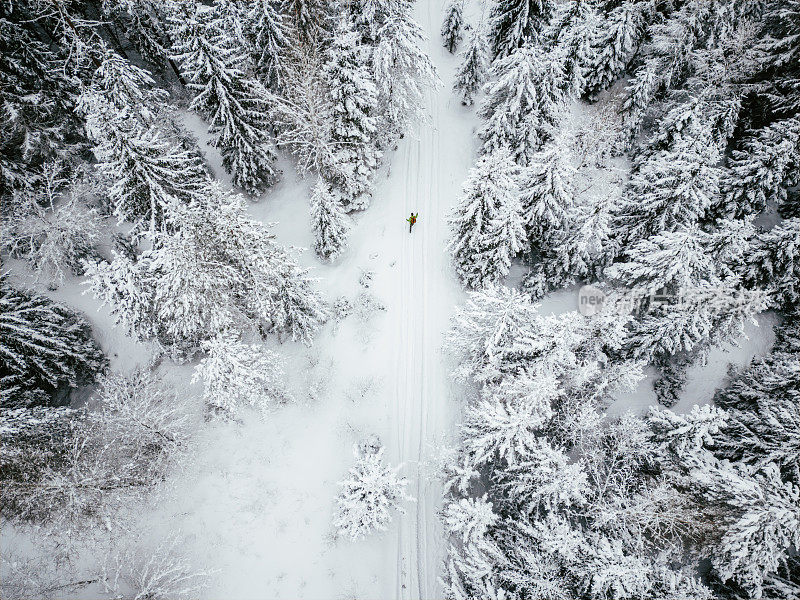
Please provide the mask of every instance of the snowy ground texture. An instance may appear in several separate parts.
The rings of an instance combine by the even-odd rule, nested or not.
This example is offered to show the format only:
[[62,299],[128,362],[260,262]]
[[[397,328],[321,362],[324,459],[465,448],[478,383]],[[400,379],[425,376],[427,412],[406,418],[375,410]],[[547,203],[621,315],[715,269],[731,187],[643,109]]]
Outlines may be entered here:
[[[474,111],[463,107],[450,90],[458,58],[447,53],[437,37],[442,15],[442,0],[418,0],[415,15],[429,39],[425,48],[438,70],[442,85],[426,93],[427,121],[402,140],[381,173],[371,208],[358,215],[348,250],[332,264],[321,265],[310,250],[302,253],[300,262],[311,267],[328,299],[345,297],[358,308],[342,320],[331,319],[310,348],[290,342],[270,345],[284,356],[292,402],[266,415],[243,412],[239,422],[214,421],[199,423],[185,467],[154,494],[140,518],[154,540],[164,531],[176,534],[195,566],[212,571],[202,598],[263,598],[308,599],[371,598],[441,598],[439,579],[444,547],[438,512],[442,492],[433,474],[438,449],[453,438],[464,393],[449,378],[452,365],[442,350],[442,335],[454,310],[466,298],[444,251],[449,233],[446,217],[476,156]],[[352,463],[352,445],[376,434],[387,447],[387,457],[409,480],[408,493],[416,498],[388,529],[358,543],[336,538],[331,522],[338,485]],[[308,249],[313,243],[306,211],[311,182],[294,178],[292,164],[282,164],[286,178],[250,207],[253,217],[273,224],[279,243]],[[772,345],[771,320],[766,318],[751,328],[740,346],[714,350],[706,364],[693,366],[677,412],[688,411],[694,403],[707,403],[722,384],[728,363],[743,364]],[[42,291],[86,313],[115,370],[127,371],[148,361],[150,349],[132,341],[112,326],[112,320],[72,278],[56,292]],[[609,410],[616,415],[655,403],[650,376],[635,393],[621,397]],[[217,151],[209,146],[204,122],[188,113],[185,121],[198,137],[216,176],[226,181]],[[193,365],[164,366],[165,377],[187,395],[200,396],[200,386],[189,384]],[[553,293],[542,301],[542,314],[575,310],[578,295],[571,289]],[[2,534],[3,547],[25,542],[21,535],[7,527]],[[419,221],[410,235],[405,220],[410,212],[419,212]]]

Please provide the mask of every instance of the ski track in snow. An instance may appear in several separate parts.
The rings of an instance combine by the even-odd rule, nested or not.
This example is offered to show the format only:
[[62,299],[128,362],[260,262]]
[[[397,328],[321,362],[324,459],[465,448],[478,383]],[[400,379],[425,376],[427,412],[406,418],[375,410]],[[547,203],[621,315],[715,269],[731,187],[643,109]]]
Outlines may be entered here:
[[[404,600],[439,598],[438,571],[442,560],[441,535],[437,515],[441,497],[440,485],[424,476],[423,469],[430,450],[447,432],[452,421],[448,404],[447,369],[440,353],[443,332],[461,291],[453,275],[445,248],[447,237],[447,215],[454,202],[468,165],[457,152],[440,153],[440,136],[444,130],[468,149],[473,145],[468,121],[462,119],[443,129],[442,112],[453,110],[449,104],[457,103],[450,90],[452,80],[446,54],[438,42],[438,25],[441,15],[440,2],[429,0],[416,3],[416,18],[428,37],[425,50],[436,66],[444,85],[426,92],[426,111],[429,121],[420,126],[415,138],[405,140],[393,161],[395,165],[392,180],[403,183],[404,199],[391,205],[398,221],[403,223],[411,212],[419,213],[419,220],[410,236],[407,231],[399,261],[400,269],[396,331],[395,374],[392,423],[395,439],[390,440],[390,451],[403,464],[409,480],[409,491],[417,500],[400,519],[397,531],[394,589],[387,596]],[[442,176],[451,178],[449,187],[442,184]]]

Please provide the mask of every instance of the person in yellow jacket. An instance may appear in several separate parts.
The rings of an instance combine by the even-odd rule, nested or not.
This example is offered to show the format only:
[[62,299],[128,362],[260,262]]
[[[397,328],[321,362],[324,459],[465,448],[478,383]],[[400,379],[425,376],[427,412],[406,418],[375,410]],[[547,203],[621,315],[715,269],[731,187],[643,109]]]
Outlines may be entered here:
[[419,213],[415,214],[412,212],[410,216],[407,220],[409,223],[409,233],[411,233],[413,226],[416,222],[417,220],[418,214]]

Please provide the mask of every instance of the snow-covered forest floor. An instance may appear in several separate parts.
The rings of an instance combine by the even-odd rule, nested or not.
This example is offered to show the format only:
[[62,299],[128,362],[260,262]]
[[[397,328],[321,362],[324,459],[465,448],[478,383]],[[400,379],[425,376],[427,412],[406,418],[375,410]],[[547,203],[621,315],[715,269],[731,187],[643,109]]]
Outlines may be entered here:
[[[278,243],[295,249],[298,264],[308,268],[334,311],[310,344],[273,339],[257,342],[279,354],[286,373],[287,400],[263,413],[254,409],[237,410],[235,419],[206,419],[202,385],[191,380],[199,357],[181,365],[164,357],[156,368],[189,416],[193,432],[182,456],[124,524],[112,523],[79,537],[64,529],[58,539],[61,574],[72,574],[76,582],[104,560],[104,545],[127,536],[141,548],[153,548],[173,538],[194,568],[207,572],[207,585],[197,593],[199,598],[265,599],[442,599],[441,581],[447,548],[441,520],[443,490],[441,462],[447,449],[456,445],[463,410],[479,391],[452,378],[457,358],[446,352],[444,338],[456,309],[467,301],[467,293],[457,278],[447,246],[452,234],[448,218],[460,198],[464,181],[480,153],[475,109],[463,106],[452,88],[460,58],[441,47],[442,1],[418,0],[412,12],[428,39],[422,49],[435,64],[440,83],[424,93],[425,120],[399,141],[377,174],[372,203],[366,211],[355,214],[348,246],[332,263],[322,263],[311,249],[315,242],[308,207],[313,180],[296,175],[294,159],[282,152],[278,162],[284,178],[247,204],[247,213],[260,223],[271,224]],[[339,484],[353,464],[353,447],[376,436],[386,448],[386,458],[409,482],[406,491],[412,498],[386,529],[355,542],[338,535],[332,523]],[[152,364],[155,347],[128,336],[104,306],[86,290],[85,278],[71,275],[54,291],[38,280],[24,261],[8,258],[2,266],[14,284],[34,289],[85,314],[113,372],[129,373]],[[681,414],[712,401],[715,392],[727,383],[729,365],[743,366],[772,347],[777,316],[768,311],[746,326],[746,337],[711,349],[705,361],[693,363],[673,412]],[[0,533],[3,553],[37,559],[51,547],[52,533],[45,544],[36,529],[7,524]],[[607,408],[608,415],[642,414],[657,402],[653,388],[655,369],[649,367],[634,391],[619,393]],[[201,117],[186,110],[181,119],[196,138],[214,177],[229,189],[233,185]],[[548,293],[538,304],[541,315],[556,315],[577,310],[578,288],[574,286]],[[604,108],[603,100],[592,105],[574,99],[569,109],[578,124]],[[518,285],[527,267],[516,260],[506,285]],[[99,582],[83,587],[80,598],[103,598]],[[466,3],[465,20],[479,20],[481,2]],[[87,400],[94,388],[88,387],[74,394],[75,405]],[[75,598],[72,587],[66,587],[53,597]],[[406,219],[411,212],[420,218],[410,233]]]

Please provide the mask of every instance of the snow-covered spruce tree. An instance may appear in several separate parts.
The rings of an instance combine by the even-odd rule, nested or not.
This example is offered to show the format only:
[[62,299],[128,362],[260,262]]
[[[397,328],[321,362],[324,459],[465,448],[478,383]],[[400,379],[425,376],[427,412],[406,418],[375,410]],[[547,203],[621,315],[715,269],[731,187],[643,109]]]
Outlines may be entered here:
[[[721,458],[758,467],[767,463],[775,463],[779,468],[783,479],[800,485],[800,361],[795,347],[777,342],[772,352],[763,358],[757,358],[735,375],[729,385],[715,394],[714,403],[728,411],[726,425],[715,440],[714,453]],[[783,326],[797,329],[797,320]]]
[[124,32],[126,37],[133,45],[142,58],[153,68],[160,72],[166,72],[168,65],[177,77],[179,74],[178,68],[169,56],[169,35],[168,24],[170,8],[157,0],[120,0],[115,3],[102,6],[106,14],[116,25],[118,29]]
[[81,315],[40,295],[14,289],[5,275],[0,281],[0,377],[3,386],[0,396],[3,408],[59,403],[55,395],[67,388],[72,388],[92,382],[106,368],[107,360],[92,336],[90,325]]
[[242,341],[234,333],[222,333],[212,339],[202,342],[201,347],[206,355],[196,367],[191,382],[202,381],[204,385],[203,397],[208,406],[227,415],[232,415],[240,405],[248,405],[264,412],[276,404],[287,401],[289,397],[283,382],[284,371],[279,356],[261,344],[249,344]]
[[[502,286],[491,285],[470,293],[466,306],[458,309],[453,320],[453,327],[447,338],[449,348],[465,357],[455,373],[459,379],[494,385],[519,377],[521,381],[516,394],[511,394],[507,400],[537,402],[537,393],[548,397],[560,381],[545,381],[537,376],[557,377],[557,373],[573,372],[585,367],[586,381],[579,377],[574,383],[579,387],[591,379],[605,391],[610,377],[619,377],[616,384],[624,386],[628,383],[614,367],[605,371],[607,360],[606,352],[612,347],[621,348],[626,336],[627,317],[601,315],[598,319],[587,320],[575,312],[545,317],[538,314],[537,307],[526,294]],[[583,362],[577,355],[594,358]],[[518,352],[512,349],[519,343]],[[498,390],[490,390],[492,395]]]
[[586,68],[585,81],[585,93],[594,96],[610,86],[625,70],[644,33],[644,11],[648,9],[645,3],[628,0],[617,7],[598,25],[593,42],[592,59]]
[[164,101],[167,95],[165,91],[156,87],[155,82],[149,72],[134,65],[112,50],[106,49],[102,63],[93,75],[93,84],[95,88],[110,105],[119,111],[127,111],[131,114],[148,121],[152,121],[153,117],[154,106]]
[[454,89],[461,97],[462,104],[469,107],[473,104],[475,95],[479,92],[486,78],[489,66],[489,56],[487,42],[482,26],[478,25],[471,30],[466,47],[461,53],[461,63],[456,74]]
[[723,195],[721,209],[725,216],[734,217],[761,212],[769,202],[780,206],[786,202],[790,189],[800,183],[800,116],[788,119],[777,121],[745,138],[739,145],[741,149],[733,150],[722,180]]
[[[616,316],[587,319],[573,313],[546,317],[536,315],[530,300],[512,290],[489,288],[471,294],[468,307],[457,313],[449,341],[465,354],[460,371],[483,383],[479,401],[470,409],[456,459],[452,463],[444,514],[446,530],[451,534],[444,585],[454,597],[500,597],[675,598],[711,598],[710,590],[670,564],[684,554],[683,537],[698,539],[704,531],[705,521],[695,521],[696,503],[672,480],[652,471],[655,447],[643,420],[633,415],[613,419],[597,410],[611,395],[613,385],[636,386],[642,371],[633,364],[613,364],[608,358],[621,350],[626,340],[625,327]],[[469,498],[485,493],[486,499],[473,509]]]
[[535,298],[540,298],[552,290],[572,285],[577,281],[596,281],[601,278],[603,269],[610,264],[619,251],[612,240],[610,224],[615,203],[613,198],[598,198],[592,202],[575,205],[566,215],[567,228],[553,237],[551,246],[540,249],[539,261],[532,266],[531,270],[524,278],[523,285],[527,292]]
[[702,150],[692,147],[656,153],[647,159],[633,174],[624,194],[624,198],[615,216],[615,235],[629,244],[661,232],[670,232],[679,227],[689,227],[698,222],[718,199],[721,170],[714,166],[716,153],[711,149]]
[[555,46],[554,55],[559,56],[563,64],[564,77],[563,82],[564,91],[570,96],[583,97],[586,85],[586,78],[588,69],[595,59],[594,54],[596,50],[592,44],[595,37],[599,21],[593,5],[589,0],[577,0],[572,2],[567,2],[557,5],[555,13],[546,35]]
[[284,74],[287,67],[285,63],[289,60],[290,46],[288,27],[288,17],[280,12],[280,2],[276,0],[255,0],[248,5],[246,12],[246,26],[245,34],[252,46],[253,60],[256,70],[271,89],[282,87]]
[[745,335],[744,324],[753,321],[771,305],[768,296],[759,290],[745,290],[737,286],[735,280],[731,282],[724,281],[715,285],[702,284],[686,292],[687,302],[680,298],[663,303],[643,314],[635,321],[627,349],[632,357],[650,362],[661,356],[669,356],[681,353],[692,353],[701,357],[707,355],[709,349],[724,343],[731,343]]
[[548,143],[544,149],[533,156],[524,170],[520,179],[520,191],[523,215],[525,220],[527,237],[533,247],[541,251],[553,249],[555,239],[566,230],[571,209],[574,203],[574,187],[575,169],[571,164],[566,142],[560,137]]
[[708,234],[696,226],[659,234],[627,246],[621,260],[605,269],[605,275],[613,282],[631,289],[635,298],[641,301],[654,294],[660,297],[647,306],[640,306],[641,313],[636,321],[630,347],[633,355],[650,360],[657,355],[668,356],[681,352],[705,352],[713,345],[733,339],[741,334],[744,323],[763,311],[769,304],[769,294],[760,290],[748,290],[742,287],[740,278],[724,265],[724,252],[729,250],[719,239],[728,233]]
[[281,0],[281,9],[288,17],[295,36],[303,45],[315,45],[329,29],[328,23],[330,16],[328,3],[323,0]]
[[167,214],[168,230],[156,232],[152,239],[152,249],[145,251],[137,261],[115,252],[113,261],[87,265],[91,292],[110,306],[117,322],[139,339],[156,341],[179,352],[195,350],[201,341],[213,338],[218,332],[250,323],[263,332],[274,331],[279,335],[309,343],[314,332],[326,318],[326,310],[308,275],[283,248],[277,245],[268,229],[247,217],[243,198],[227,194],[219,185],[210,185],[202,197],[189,204],[175,207]]
[[759,79],[762,83],[759,87],[763,90],[772,110],[778,115],[784,116],[797,115],[800,111],[800,95],[796,83],[800,75],[800,4],[799,0],[780,0],[767,3],[764,19],[764,35],[759,45],[765,59],[762,63],[764,71]]
[[[636,130],[646,110],[650,107],[657,93],[670,89],[684,81],[690,68],[694,50],[703,44],[703,37],[713,33],[716,28],[713,22],[714,4],[700,0],[690,0],[664,19],[653,22],[648,29],[648,40],[642,49],[644,59],[626,89],[626,96],[623,107],[630,128]],[[721,9],[716,16],[723,16]]]
[[482,497],[474,498],[463,498],[451,502],[444,507],[442,516],[447,532],[458,536],[466,543],[477,541],[485,537],[487,530],[497,522],[497,516],[492,510],[492,503],[487,501],[487,495]]
[[364,52],[358,41],[359,37],[348,18],[344,16],[339,20],[323,66],[323,77],[328,86],[332,113],[332,140],[336,147],[335,163],[345,176],[333,181],[336,193],[346,210],[358,210],[368,207],[372,186],[372,179],[377,168],[381,154],[376,146],[378,119],[376,115],[378,108],[378,98],[375,85],[363,60]]
[[501,149],[491,154],[484,155],[470,171],[464,186],[461,198],[450,219],[452,236],[449,248],[454,257],[458,275],[468,287],[475,288],[498,281],[507,275],[511,257],[521,250],[524,240],[523,217],[517,187],[518,168],[507,151]]
[[720,506],[722,514],[723,534],[717,543],[712,545],[711,562],[717,577],[724,582],[732,580],[742,587],[750,597],[761,597],[764,578],[767,574],[776,572],[780,566],[785,565],[792,551],[800,541],[800,485],[781,481],[777,467],[770,463],[760,469],[733,468],[726,464],[717,468],[696,470],[692,473],[710,501]]
[[483,152],[489,153],[503,147],[508,148],[517,162],[524,166],[534,152],[538,151],[548,135],[548,131],[560,111],[563,98],[562,86],[563,74],[560,70],[560,63],[538,47],[528,44],[504,58],[495,61],[490,71],[490,78],[485,87],[486,97],[478,112],[485,121],[478,132],[483,145]]
[[687,370],[692,364],[695,357],[689,354],[679,354],[673,357],[658,356],[655,361],[655,365],[658,374],[653,383],[653,387],[658,403],[663,406],[670,408],[677,404],[688,380]]
[[523,210],[517,194],[499,205],[498,212],[489,225],[486,240],[490,249],[482,255],[484,259],[494,264],[494,269],[503,278],[510,270],[512,261],[526,246],[526,233],[524,223]]
[[166,139],[156,127],[144,124],[126,108],[118,109],[98,93],[90,92],[81,97],[81,109],[86,115],[86,133],[97,143],[93,150],[98,162],[98,168],[109,184],[108,193],[111,210],[118,220],[134,222],[134,232],[154,231],[164,225],[165,212],[173,203],[188,202],[199,194],[208,181],[208,175],[197,155]]
[[717,437],[727,418],[723,411],[716,417],[710,412],[720,410],[708,406],[704,412],[696,407],[687,418],[664,411],[651,411],[648,420],[661,449],[655,456],[668,477],[679,477],[691,484],[690,492],[701,499],[695,518],[709,523],[699,550],[710,555],[713,579],[752,598],[762,597],[764,580],[787,563],[792,548],[800,539],[800,512],[797,508],[800,497],[800,486],[781,480],[779,469],[774,463],[768,462],[756,468],[740,462],[719,461],[711,454]]
[[555,3],[551,0],[494,0],[490,12],[490,29],[489,38],[491,45],[493,58],[501,58],[509,55],[526,42],[537,43],[552,14]]
[[796,508],[800,495],[797,448],[800,441],[800,423],[798,419],[797,385],[800,368],[797,358],[797,321],[792,319],[778,329],[774,351],[763,359],[757,359],[734,377],[730,385],[714,397],[725,410],[715,407],[695,407],[689,416],[677,416],[668,411],[652,411],[648,420],[660,445],[667,450],[658,457],[659,463],[688,480],[702,501],[700,518],[713,519],[714,526],[704,540],[703,549],[710,557],[714,569],[712,575],[729,588],[749,597],[761,597],[764,581],[786,566],[792,547],[800,536],[800,512]]
[[444,46],[451,54],[454,53],[462,38],[463,18],[463,0],[449,0],[445,6],[444,19],[441,30]]
[[346,246],[350,228],[350,224],[339,202],[334,196],[325,180],[320,177],[312,190],[311,203],[311,218],[312,230],[315,236],[315,251],[319,257],[325,260],[333,260],[341,253]]
[[743,263],[737,267],[742,273],[745,284],[756,289],[765,289],[772,295],[779,306],[787,307],[796,306],[800,300],[800,217],[794,217],[785,220],[768,231],[755,236],[745,255]]
[[342,488],[336,499],[337,508],[333,523],[339,534],[354,541],[364,538],[375,530],[385,531],[390,523],[393,509],[404,513],[402,502],[414,500],[405,491],[407,480],[398,476],[397,472],[400,467],[393,468],[385,464],[384,455],[385,447],[372,444],[362,444],[354,446],[355,465],[349,470],[349,477],[339,483]]
[[233,183],[251,194],[259,193],[274,182],[279,175],[275,167],[276,156],[270,134],[270,124],[268,118],[269,94],[260,82],[247,73],[250,63],[244,50],[227,32],[223,15],[213,7],[198,5],[195,11],[173,24],[174,54],[181,64],[181,71],[195,95],[190,106],[210,121],[209,131],[214,135],[214,145],[220,148],[225,169],[233,175]]
[[436,70],[426,53],[421,50],[424,45],[425,37],[420,27],[410,16],[411,4],[402,3],[398,10],[388,17],[377,33],[377,44],[373,47],[372,60],[373,73],[378,92],[378,100],[381,117],[379,125],[382,147],[390,147],[397,138],[406,133],[414,122],[421,121],[425,116],[423,97],[425,89],[438,84]]
[[4,4],[0,9],[0,85],[4,88],[0,108],[0,127],[3,133],[0,143],[0,195],[5,206],[14,190],[28,190],[40,184],[42,165],[55,160],[73,156],[82,150],[84,141],[80,133],[80,120],[74,111],[80,84],[75,65],[59,46],[51,45],[40,39],[37,6],[27,2],[23,4]]

